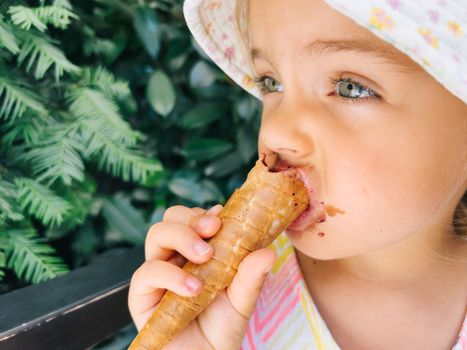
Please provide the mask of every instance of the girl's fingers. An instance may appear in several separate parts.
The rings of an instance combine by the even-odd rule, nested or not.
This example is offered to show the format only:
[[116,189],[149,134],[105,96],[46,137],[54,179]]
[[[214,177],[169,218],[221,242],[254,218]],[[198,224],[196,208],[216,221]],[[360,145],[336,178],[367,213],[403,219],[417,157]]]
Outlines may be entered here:
[[169,262],[158,260],[152,261],[147,261],[140,266],[134,273],[131,280],[128,297],[128,304],[132,317],[138,324],[145,323],[147,319],[143,322],[140,315],[145,313],[159,303],[159,302],[166,290],[170,290],[177,294],[184,296],[195,296],[199,291],[203,283],[179,267]]
[[153,225],[148,232],[145,243],[145,252],[146,262],[138,268],[132,276],[128,298],[128,304],[132,318],[138,330],[143,327],[167,289],[177,294],[184,296],[192,296],[197,294],[202,287],[202,283],[181,268],[186,263],[187,259],[195,263],[202,263],[206,261],[212,256],[213,248],[201,238],[211,237],[217,233],[221,225],[221,219],[217,217],[223,205],[217,205],[207,211],[199,207],[191,208],[180,206],[175,206],[166,210],[163,220]]
[[170,222],[182,224],[189,226],[191,221],[195,217],[200,217],[204,215],[218,215],[223,206],[219,204],[206,211],[206,210],[197,207],[193,208],[189,208],[185,206],[179,205],[173,206],[168,208],[165,212],[163,218],[163,222]]
[[[159,222],[152,226],[147,235],[145,245],[145,253],[146,261],[155,259],[166,260],[173,256],[174,251],[178,251],[186,258],[195,263],[202,263],[208,260],[211,256],[213,252],[213,248],[196,234],[192,229],[182,224],[166,222]],[[214,217],[217,223],[209,223],[208,227],[212,234],[216,233],[220,225],[220,218]]]
[[204,214],[207,210],[199,207],[193,207],[192,210],[196,211],[197,214],[200,215]]
[[[186,249],[187,243],[194,244],[193,237],[197,237],[197,240],[202,241],[198,237],[207,238],[214,236],[220,228],[221,224],[221,220],[217,216],[222,208],[222,205],[216,205],[204,214],[196,215],[195,210],[182,206],[175,206],[168,209],[164,216],[164,220],[151,226],[146,237],[145,246],[145,254],[146,260],[158,259],[165,260],[169,259],[174,254],[173,250],[180,251],[181,246],[180,243],[184,243],[185,251],[188,255],[182,254],[188,258],[192,256],[194,262],[205,262],[203,255],[201,260],[196,258],[198,254],[196,256],[190,255]],[[190,236],[180,237],[187,234]],[[168,242],[168,240],[173,240],[173,242]],[[198,244],[202,246],[203,242]]]
[[175,252],[173,256],[168,260],[166,261],[177,266],[182,267],[187,261],[187,259],[177,252]]
[[256,300],[259,295],[265,280],[266,274],[272,267],[276,258],[275,252],[268,248],[263,248],[251,253],[240,263],[238,271],[229,287],[227,289],[227,293],[230,303],[235,310],[247,320],[250,318],[254,310],[256,304]]

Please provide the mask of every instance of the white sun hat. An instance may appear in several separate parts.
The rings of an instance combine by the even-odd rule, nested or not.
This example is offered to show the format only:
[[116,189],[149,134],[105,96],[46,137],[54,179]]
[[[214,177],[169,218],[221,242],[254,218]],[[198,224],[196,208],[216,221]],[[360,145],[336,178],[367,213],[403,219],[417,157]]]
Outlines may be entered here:
[[[361,0],[357,1],[339,0],[323,0],[331,7],[354,20],[358,24],[367,28],[378,37],[388,42],[411,58],[430,74],[449,91],[467,104],[467,0],[413,0],[409,1],[393,0]],[[261,94],[253,80],[254,74],[248,63],[248,52],[242,40],[236,21],[235,14],[238,0],[185,0],[183,10],[186,22],[197,43],[206,53],[227,75],[244,89],[261,100]]]

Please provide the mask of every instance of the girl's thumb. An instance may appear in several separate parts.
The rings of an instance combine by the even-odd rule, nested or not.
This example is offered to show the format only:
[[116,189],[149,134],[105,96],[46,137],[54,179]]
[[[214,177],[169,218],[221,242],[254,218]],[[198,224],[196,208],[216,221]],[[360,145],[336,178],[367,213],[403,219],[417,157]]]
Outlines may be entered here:
[[253,312],[267,273],[272,267],[276,258],[275,252],[272,249],[264,248],[253,252],[246,256],[239,266],[238,270],[231,284],[227,289],[227,295],[234,309],[244,317],[248,319],[250,318]]

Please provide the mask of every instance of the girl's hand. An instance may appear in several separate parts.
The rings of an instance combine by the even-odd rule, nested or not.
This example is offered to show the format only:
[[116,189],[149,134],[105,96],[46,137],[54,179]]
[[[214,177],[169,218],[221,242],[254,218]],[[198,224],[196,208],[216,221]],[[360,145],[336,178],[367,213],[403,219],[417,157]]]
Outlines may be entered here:
[[[162,221],[153,225],[148,232],[145,243],[145,262],[134,272],[130,284],[128,302],[130,312],[138,331],[143,327],[167,289],[183,296],[193,296],[199,292],[200,288],[189,282],[191,276],[181,268],[188,259],[198,264],[208,261],[213,253],[213,249],[202,240],[214,236],[221,227],[221,221],[218,215],[222,208],[220,204],[207,211],[200,208],[190,208],[183,206],[173,206],[166,210]],[[214,349],[218,350],[231,349],[238,350],[244,337],[249,320],[254,310],[257,298],[263,285],[266,273],[273,265],[276,253],[266,248],[251,253],[243,260],[230,286],[225,290],[183,331],[168,344],[165,349]],[[209,250],[197,252],[196,247],[204,247],[208,245]]]

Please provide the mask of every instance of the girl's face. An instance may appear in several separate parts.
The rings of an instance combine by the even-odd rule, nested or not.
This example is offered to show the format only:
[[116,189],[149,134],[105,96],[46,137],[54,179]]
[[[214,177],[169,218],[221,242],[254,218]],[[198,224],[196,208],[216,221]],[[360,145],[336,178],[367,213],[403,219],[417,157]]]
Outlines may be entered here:
[[[334,216],[327,215],[326,221],[300,233],[288,231],[293,244],[304,253],[317,259],[331,259],[348,257],[370,252],[402,242],[437,244],[439,238],[450,233],[454,208],[467,188],[467,107],[407,56],[321,1],[315,0],[255,0],[249,2],[250,46],[257,77],[263,76],[263,113],[258,145],[259,153],[274,154],[287,163],[307,170],[315,180],[313,186],[326,204],[338,209]],[[328,46],[325,42],[343,40],[362,41],[362,50],[346,50],[347,44]],[[331,79],[339,80],[334,87]]]

